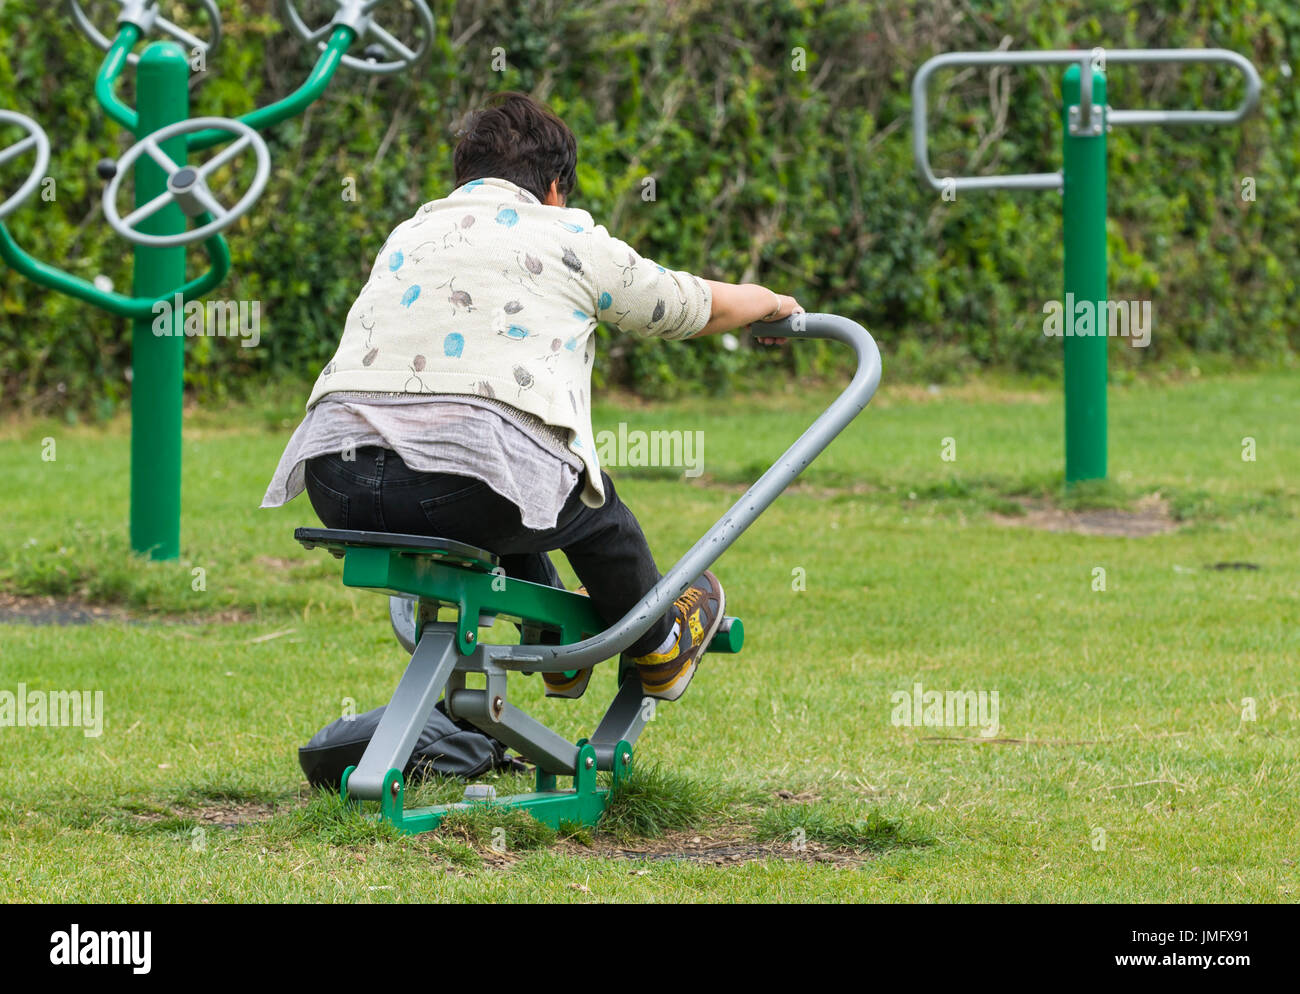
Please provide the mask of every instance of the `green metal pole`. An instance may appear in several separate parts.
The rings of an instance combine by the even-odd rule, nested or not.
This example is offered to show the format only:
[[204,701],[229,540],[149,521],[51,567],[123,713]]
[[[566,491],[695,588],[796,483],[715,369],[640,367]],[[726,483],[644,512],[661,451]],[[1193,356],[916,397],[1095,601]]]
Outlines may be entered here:
[[[178,559],[181,491],[181,430],[184,353],[183,314],[172,311],[169,316],[137,318],[133,323],[132,388],[131,493],[130,533],[132,550],[158,560]],[[149,44],[139,59],[136,81],[138,123],[136,139],[189,117],[188,87],[189,67],[184,50],[172,41]],[[186,280],[186,248],[136,247],[134,259],[134,297],[155,298],[183,285]],[[149,155],[139,157],[134,178],[136,207],[143,205],[166,191],[166,173]],[[140,229],[150,234],[167,235],[185,232],[187,221],[179,206],[173,203],[141,223]],[[179,165],[186,161],[186,139],[180,136],[163,144],[164,151]],[[155,322],[169,334],[155,334]]]
[[[1092,68],[1092,116],[1102,123],[1098,133],[1071,134],[1070,108],[1080,105],[1081,67],[1076,64],[1066,70],[1063,83],[1063,198],[1065,322],[1064,350],[1066,483],[1107,477],[1107,256],[1106,233],[1107,207],[1107,146],[1104,113],[1106,105],[1106,81],[1103,73]],[[1088,315],[1081,313],[1085,302],[1092,315],[1087,324],[1093,334],[1082,335]]]

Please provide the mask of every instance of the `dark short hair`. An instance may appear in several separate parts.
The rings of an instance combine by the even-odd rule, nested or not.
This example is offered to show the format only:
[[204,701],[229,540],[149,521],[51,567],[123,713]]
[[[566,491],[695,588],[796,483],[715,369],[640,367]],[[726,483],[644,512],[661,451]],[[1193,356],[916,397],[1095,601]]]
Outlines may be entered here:
[[470,113],[463,123],[453,159],[457,187],[472,180],[490,178],[506,179],[544,201],[552,182],[557,182],[559,194],[567,198],[576,185],[577,142],[574,134],[554,112],[525,94],[511,91],[495,94],[483,109]]

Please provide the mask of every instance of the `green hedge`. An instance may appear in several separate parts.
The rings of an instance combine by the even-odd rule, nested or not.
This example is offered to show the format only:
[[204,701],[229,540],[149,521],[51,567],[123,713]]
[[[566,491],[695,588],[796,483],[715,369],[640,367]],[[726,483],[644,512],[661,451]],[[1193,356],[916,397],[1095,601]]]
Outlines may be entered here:
[[[1250,56],[1265,79],[1261,112],[1236,129],[1117,129],[1110,135],[1111,296],[1154,300],[1155,336],[1150,349],[1113,348],[1116,370],[1208,354],[1290,362],[1297,349],[1297,241],[1300,230],[1300,151],[1292,64],[1300,68],[1300,10],[1292,0],[1214,0],[1200,4],[986,0],[950,3],[682,0],[672,3],[487,0],[470,4],[437,0],[434,54],[413,74],[380,79],[344,71],[308,115],[269,132],[275,173],[254,213],[229,232],[235,268],[221,295],[262,302],[263,344],[252,350],[218,338],[190,342],[186,377],[208,399],[285,378],[310,379],[333,351],[347,308],[391,226],[448,189],[455,120],[494,90],[524,88],[551,102],[580,136],[579,203],[648,256],[713,278],[759,281],[797,295],[805,307],[848,313],[874,330],[895,375],[941,379],[985,365],[1057,375],[1060,343],[1041,336],[1042,302],[1061,293],[1060,196],[1050,192],[971,192],[948,204],[916,181],[910,151],[910,80],[918,65],[935,52],[963,49],[1223,46]],[[94,162],[130,144],[90,97],[100,56],[61,12],[45,17],[36,3],[0,3],[0,104],[41,120],[55,144],[56,201],[34,201],[9,220],[14,237],[32,253],[87,277],[100,273],[129,288],[130,250],[101,221]],[[0,406],[107,413],[128,394],[128,325],[2,271],[0,275]],[[1059,70],[1025,69],[991,83],[988,72],[945,73],[932,89],[932,159],[938,173],[1046,171],[1060,167]],[[797,372],[816,372],[839,360],[833,348],[727,352],[717,343],[642,343],[604,330],[602,378],[655,396],[753,382],[797,361]],[[233,116],[278,98],[299,84],[312,60],[262,0],[222,4],[227,35],[207,74],[192,85],[196,113]],[[1110,103],[1118,108],[1228,106],[1241,97],[1236,75],[1218,68],[1112,68]],[[1242,202],[1239,183],[1254,176],[1258,200]],[[341,200],[343,178],[356,178],[359,201]],[[656,179],[657,200],[642,200],[642,178]],[[490,68],[497,45],[507,53],[507,72]],[[796,47],[807,51],[806,72],[790,67]]]

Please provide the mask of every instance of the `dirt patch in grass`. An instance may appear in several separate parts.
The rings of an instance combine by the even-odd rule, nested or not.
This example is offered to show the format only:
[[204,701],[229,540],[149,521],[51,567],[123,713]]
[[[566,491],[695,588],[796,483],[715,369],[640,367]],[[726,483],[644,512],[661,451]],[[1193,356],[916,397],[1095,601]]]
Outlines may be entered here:
[[150,824],[163,822],[190,821],[215,828],[233,829],[268,820],[278,812],[276,806],[267,802],[253,801],[230,801],[221,803],[211,802],[192,807],[182,806],[167,810],[132,812],[131,817],[141,823]]
[[168,615],[134,614],[121,605],[93,603],[77,597],[38,595],[17,595],[0,591],[0,624],[14,624],[70,626],[110,622],[141,624],[153,623],[199,625],[210,624],[238,624],[254,620],[254,615],[242,609],[229,608],[211,614],[195,615]]
[[19,596],[0,592],[0,623],[40,625],[74,625],[91,624],[96,622],[129,620],[129,613],[119,606],[93,604],[75,598],[46,596]]
[[714,834],[704,835],[694,832],[670,832],[657,839],[638,841],[632,844],[605,835],[596,835],[587,845],[571,839],[560,840],[556,848],[571,855],[596,856],[638,863],[681,861],[702,865],[729,866],[770,859],[781,859],[794,862],[827,864],[840,868],[856,866],[870,859],[870,854],[827,846],[809,839],[797,850],[790,840],[755,841],[752,833],[739,826],[729,826]]
[[786,789],[779,789],[773,792],[773,796],[778,799],[788,801],[792,801],[800,803],[810,803],[820,800],[820,795],[818,791],[811,789],[807,789],[796,792]]
[[244,802],[230,802],[222,804],[210,804],[183,812],[205,824],[223,828],[235,828],[270,819],[276,812],[276,806],[265,802],[248,801]]
[[1140,499],[1132,509],[1109,508],[1082,510],[1068,510],[1052,506],[1043,500],[1026,498],[1016,499],[1025,511],[1020,515],[991,514],[992,520],[1001,525],[1033,528],[1055,532],[1068,532],[1085,535],[1123,537],[1146,537],[1176,531],[1180,526],[1170,513],[1168,502],[1156,494]]

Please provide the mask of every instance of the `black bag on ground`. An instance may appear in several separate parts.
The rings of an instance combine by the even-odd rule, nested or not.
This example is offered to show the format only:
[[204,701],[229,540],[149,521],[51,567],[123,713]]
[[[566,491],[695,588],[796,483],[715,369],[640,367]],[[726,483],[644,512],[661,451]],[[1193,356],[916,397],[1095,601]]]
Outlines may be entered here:
[[[506,757],[506,746],[465,723],[456,723],[447,716],[441,700],[431,715],[403,769],[404,782],[409,783],[432,774],[473,778],[491,770],[521,770],[525,767],[519,760]],[[386,709],[381,707],[362,714],[338,719],[316,733],[307,745],[299,749],[300,764],[312,787],[328,787],[337,791],[346,767],[358,765]]]

